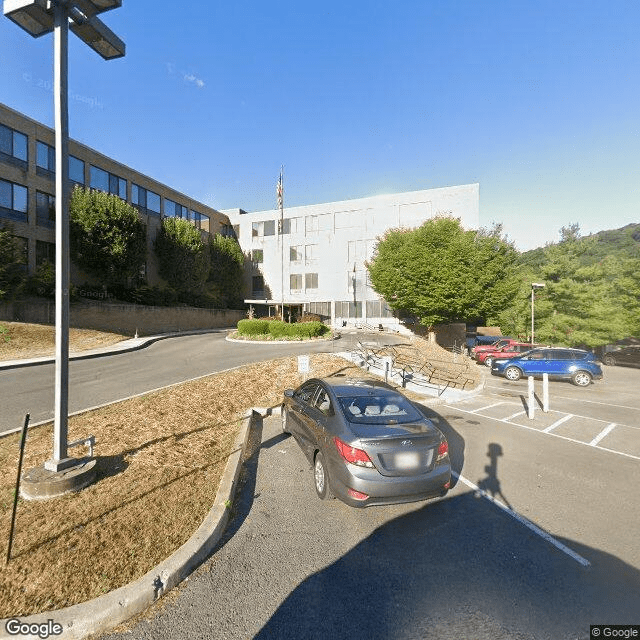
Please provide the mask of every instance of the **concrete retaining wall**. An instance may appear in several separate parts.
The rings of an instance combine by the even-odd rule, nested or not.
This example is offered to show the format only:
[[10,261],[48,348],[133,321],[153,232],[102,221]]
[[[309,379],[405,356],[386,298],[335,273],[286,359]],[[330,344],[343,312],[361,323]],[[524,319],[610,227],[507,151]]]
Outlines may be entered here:
[[[70,327],[114,332],[133,336],[136,332],[140,336],[174,332],[235,326],[239,320],[245,317],[245,311],[224,309],[217,310],[188,307],[154,307],[141,305],[89,302],[70,304]],[[26,300],[0,304],[0,320],[44,324],[55,324],[55,306],[54,301]]]

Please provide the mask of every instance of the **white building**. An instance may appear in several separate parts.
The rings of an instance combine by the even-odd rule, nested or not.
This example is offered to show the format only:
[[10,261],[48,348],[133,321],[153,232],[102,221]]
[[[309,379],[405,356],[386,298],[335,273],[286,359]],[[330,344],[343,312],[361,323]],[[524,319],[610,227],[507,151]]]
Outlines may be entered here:
[[247,213],[240,209],[226,210],[241,247],[247,257],[247,291],[252,292],[246,302],[255,305],[278,306],[284,303],[285,313],[305,310],[331,320],[332,325],[340,326],[345,322],[351,323],[382,324],[395,328],[399,323],[382,298],[371,288],[365,264],[372,256],[378,238],[391,228],[414,228],[437,216],[459,217],[464,228],[479,228],[479,184],[465,185],[386,195],[322,204],[285,208],[283,214],[278,210]]

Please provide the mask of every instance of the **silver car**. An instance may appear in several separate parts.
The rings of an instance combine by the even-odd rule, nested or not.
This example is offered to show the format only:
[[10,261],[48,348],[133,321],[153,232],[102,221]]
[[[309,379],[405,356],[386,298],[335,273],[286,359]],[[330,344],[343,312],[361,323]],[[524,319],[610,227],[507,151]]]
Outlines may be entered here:
[[419,501],[445,495],[450,488],[451,468],[446,438],[404,395],[374,380],[357,380],[335,377],[322,379],[310,379],[295,390],[285,389],[282,407],[282,431],[293,436],[313,467],[316,493],[322,499],[337,497],[348,505],[358,507]]

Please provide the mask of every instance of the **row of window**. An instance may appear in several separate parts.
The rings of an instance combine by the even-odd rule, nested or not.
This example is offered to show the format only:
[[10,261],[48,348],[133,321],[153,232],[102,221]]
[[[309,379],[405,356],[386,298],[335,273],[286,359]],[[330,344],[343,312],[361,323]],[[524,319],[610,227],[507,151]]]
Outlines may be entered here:
[[293,292],[303,291],[303,279],[304,281],[304,290],[314,290],[318,288],[318,273],[306,273],[304,274],[290,274],[290,291]]
[[[0,179],[0,216],[23,222],[28,222],[28,188],[22,185]],[[165,216],[170,217],[176,217],[189,220],[199,229],[209,231],[209,217],[194,210],[190,211],[185,207],[165,198]],[[36,190],[36,223],[41,226],[55,227],[55,200],[54,196]],[[136,185],[132,185],[132,204],[144,212],[151,212],[160,215],[160,196]],[[113,180],[112,174],[108,174],[108,183],[101,182],[102,186],[109,184],[108,192],[113,193],[111,186],[116,189],[115,193],[122,198],[122,184]],[[124,199],[126,199],[126,180],[124,184]],[[92,184],[92,188],[103,189]]]
[[[0,124],[0,157],[6,160],[24,163],[25,170],[28,159],[27,148],[27,135]],[[127,179],[90,164],[89,169],[89,187],[115,195],[127,201]],[[143,213],[161,216],[161,195],[132,182],[131,189],[131,203]],[[164,216],[189,220],[198,228],[206,231],[210,231],[210,220],[208,216],[165,198],[164,203]],[[42,176],[52,178],[56,171],[55,148],[41,141],[36,142],[36,172]],[[15,184],[16,196],[9,197],[5,191],[0,207],[24,214],[23,216],[8,216],[26,221],[26,187]],[[85,186],[85,162],[69,154],[69,179],[74,184]],[[24,209],[20,209],[23,199],[25,203]],[[7,204],[11,199],[11,205]]]
[[[39,266],[44,263],[47,262],[51,264],[55,264],[55,244],[37,240],[36,243],[36,266]],[[23,264],[26,266],[28,262],[28,240],[26,237],[18,236],[13,236],[16,242],[19,246],[20,253],[22,257]]]

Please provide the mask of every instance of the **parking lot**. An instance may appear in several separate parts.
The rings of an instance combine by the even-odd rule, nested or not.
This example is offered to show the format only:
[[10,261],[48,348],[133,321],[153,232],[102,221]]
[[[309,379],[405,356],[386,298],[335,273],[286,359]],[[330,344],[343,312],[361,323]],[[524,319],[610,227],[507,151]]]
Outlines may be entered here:
[[[484,395],[451,406],[426,401],[422,409],[447,435],[456,482],[443,500],[357,510],[336,500],[325,502],[316,499],[310,466],[295,441],[281,433],[279,416],[267,417],[255,432],[234,519],[223,543],[207,563],[160,608],[125,634],[108,638],[194,637],[227,638],[464,638],[518,640],[575,640],[589,637],[589,624],[637,624],[640,605],[640,552],[638,548],[637,488],[640,478],[633,417],[639,414],[629,378],[640,372],[614,371],[600,385],[581,390],[564,383],[552,383],[552,411],[528,421],[521,401],[527,384],[506,386],[490,377]],[[615,427],[608,430],[607,416],[614,404],[618,407]],[[620,390],[611,380],[620,375]]]

